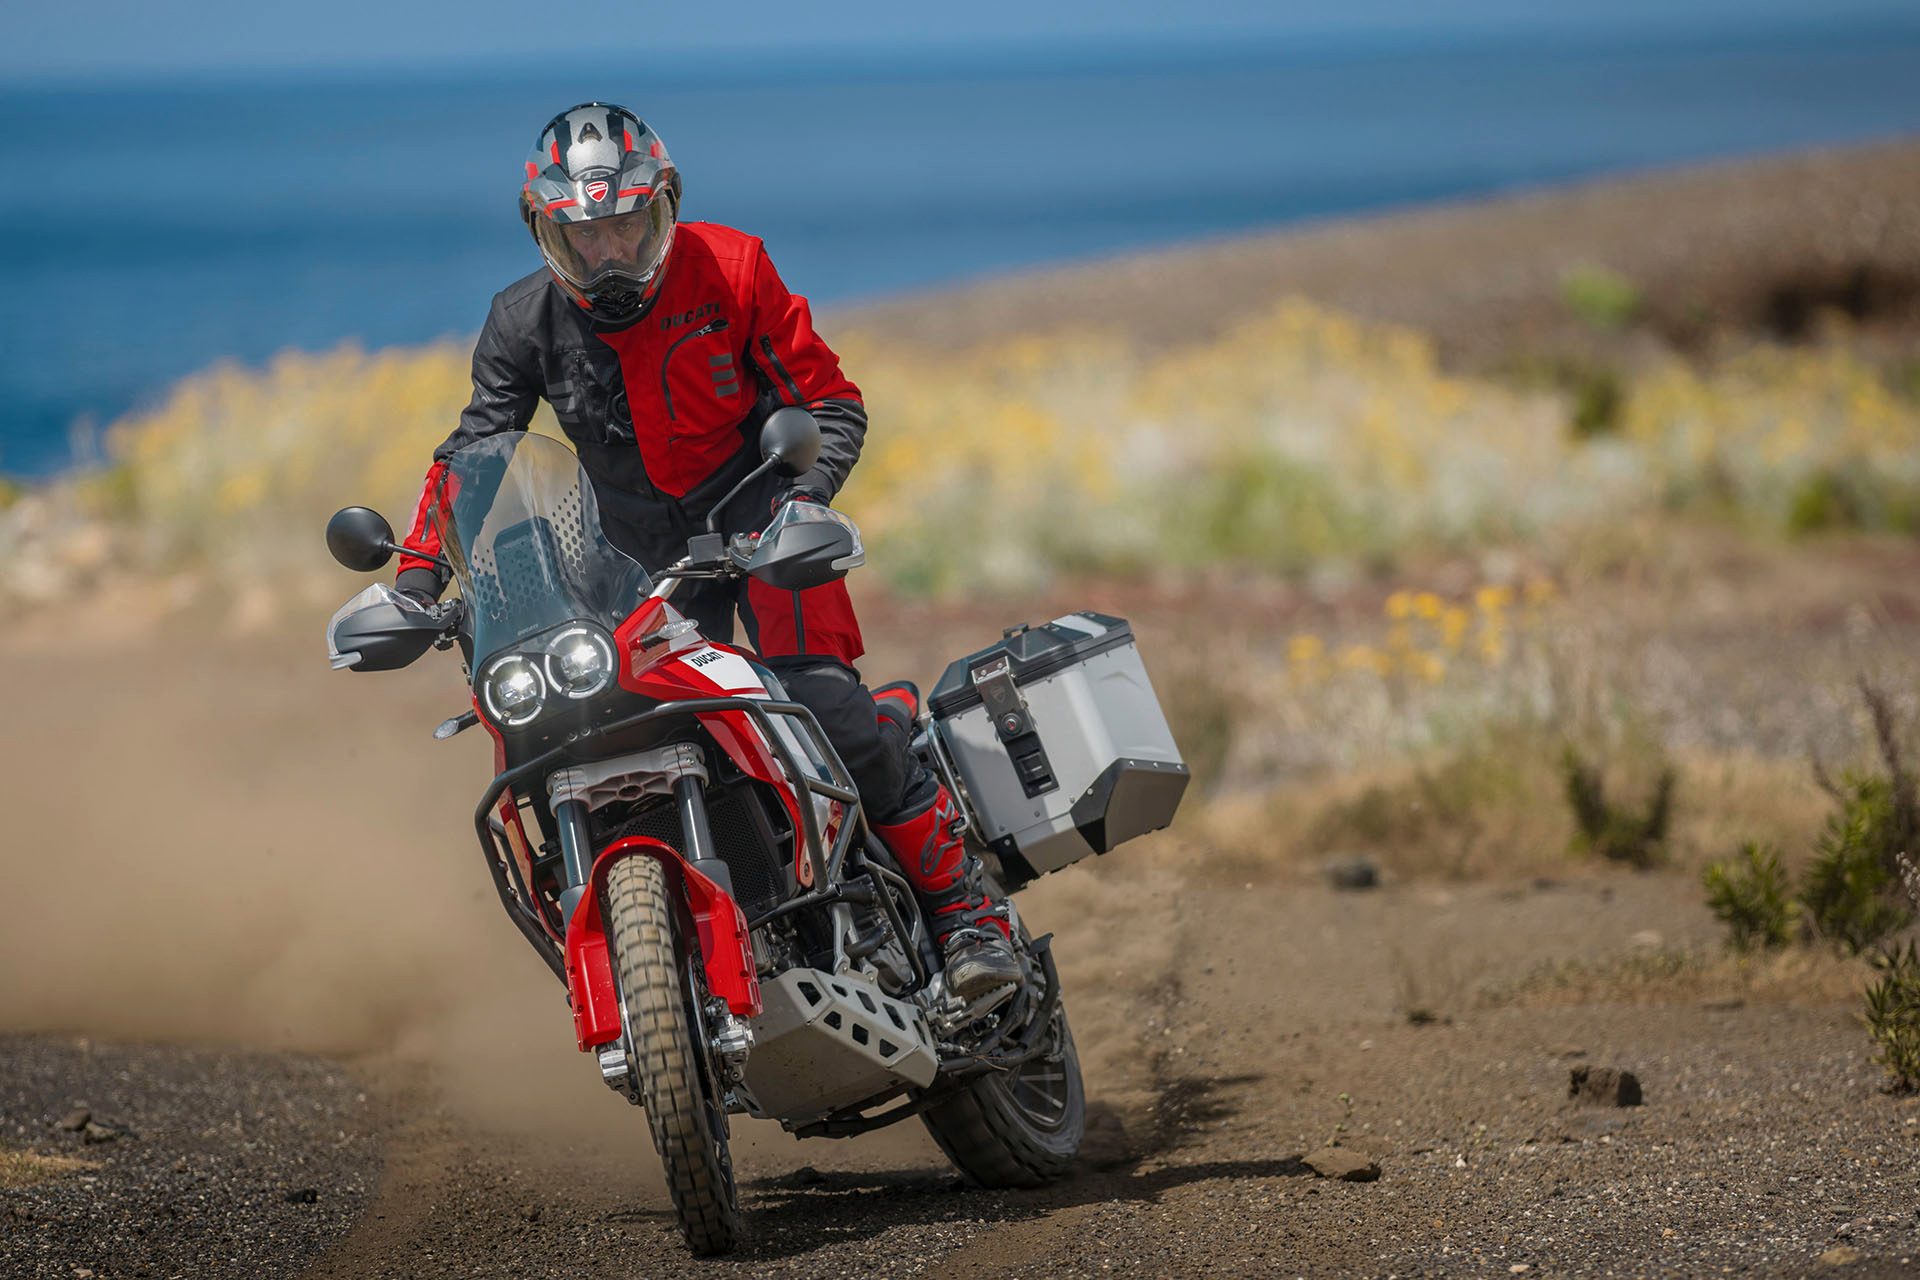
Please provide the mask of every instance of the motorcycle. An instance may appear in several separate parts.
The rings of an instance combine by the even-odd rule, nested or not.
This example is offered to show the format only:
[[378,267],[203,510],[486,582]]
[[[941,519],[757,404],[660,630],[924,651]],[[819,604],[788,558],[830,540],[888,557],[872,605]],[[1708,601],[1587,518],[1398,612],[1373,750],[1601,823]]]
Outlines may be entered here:
[[[786,503],[760,535],[718,533],[721,502],[681,559],[653,575],[607,540],[590,483],[572,452],[554,438],[511,432],[471,443],[450,458],[429,507],[456,596],[432,606],[380,584],[359,593],[328,626],[332,665],[357,671],[397,670],[434,648],[459,650],[472,705],[434,730],[440,740],[480,724],[493,737],[496,774],[474,810],[474,830],[503,909],[567,989],[577,1043],[612,1090],[644,1108],[683,1236],[695,1254],[723,1254],[736,1244],[742,1220],[729,1143],[730,1115],[772,1119],[799,1137],[849,1137],[918,1116],[955,1166],[985,1187],[1036,1186],[1068,1171],[1083,1137],[1085,1093],[1049,936],[1031,937],[1009,900],[1009,920],[1024,979],[965,1002],[947,990],[933,929],[893,856],[870,832],[851,778],[815,718],[749,650],[707,640],[671,603],[680,583],[751,575],[782,591],[835,582],[865,559],[857,527],[824,504]],[[948,783],[969,841],[1007,889],[1170,820],[1186,775],[1168,736],[1101,774],[1097,817],[1071,813],[1025,835],[984,820],[979,800],[1006,783],[977,766],[991,752],[1032,797],[1034,752],[1020,766],[1012,747],[1026,741],[1051,774],[1072,774],[1075,743],[1044,743],[1003,648],[991,675],[946,690],[970,705],[943,723],[938,690],[914,729],[913,750]],[[346,568],[372,573],[401,551],[385,518],[361,506],[334,515],[326,543]],[[773,469],[796,476],[815,462],[820,429],[803,409],[771,414],[760,437],[763,460],[727,497]],[[969,735],[961,722],[991,715],[996,727]]]

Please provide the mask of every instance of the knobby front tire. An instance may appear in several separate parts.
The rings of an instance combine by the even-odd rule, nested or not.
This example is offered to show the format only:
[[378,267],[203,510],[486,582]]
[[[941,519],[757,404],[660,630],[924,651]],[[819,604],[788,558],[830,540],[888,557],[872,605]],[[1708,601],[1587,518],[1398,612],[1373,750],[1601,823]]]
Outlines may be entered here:
[[725,1109],[704,1085],[691,1003],[703,994],[687,988],[697,967],[681,964],[681,955],[692,950],[681,937],[662,866],[653,858],[635,855],[619,860],[608,872],[605,903],[611,958],[631,1037],[634,1069],[656,1149],[662,1162],[679,1225],[691,1251],[706,1257],[731,1251],[739,1237],[740,1215],[728,1148]]

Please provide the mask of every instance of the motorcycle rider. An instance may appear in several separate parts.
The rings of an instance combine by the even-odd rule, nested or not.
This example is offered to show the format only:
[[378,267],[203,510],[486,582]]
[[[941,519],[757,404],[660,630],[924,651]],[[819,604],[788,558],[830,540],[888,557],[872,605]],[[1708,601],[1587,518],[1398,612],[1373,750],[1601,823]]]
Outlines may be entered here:
[[[436,555],[440,539],[430,514],[446,460],[463,446],[497,432],[525,430],[540,398],[549,403],[591,480],[609,540],[651,570],[680,558],[689,536],[703,530],[713,503],[758,463],[758,426],[778,407],[801,404],[819,421],[824,442],[816,465],[795,479],[768,475],[724,509],[723,533],[758,532],[787,501],[830,503],[860,455],[867,420],[859,391],[813,328],[807,300],[787,291],[759,239],[720,224],[679,221],[681,179],[660,138],[632,111],[593,101],[559,113],[542,130],[526,163],[519,209],[545,265],[495,295],[473,356],[471,401],[434,457],[405,546]],[[872,829],[892,852],[934,921],[950,990],[968,999],[1021,977],[1004,908],[986,892],[981,868],[952,830],[958,809],[944,786],[907,749],[919,698],[910,684],[869,693],[852,664],[864,653],[860,630],[843,581],[788,593],[751,579],[684,582],[674,602],[711,640],[730,641],[736,608],[749,641],[795,700],[813,711],[854,778]],[[445,589],[445,574],[425,558],[402,557],[396,586],[431,601]]]

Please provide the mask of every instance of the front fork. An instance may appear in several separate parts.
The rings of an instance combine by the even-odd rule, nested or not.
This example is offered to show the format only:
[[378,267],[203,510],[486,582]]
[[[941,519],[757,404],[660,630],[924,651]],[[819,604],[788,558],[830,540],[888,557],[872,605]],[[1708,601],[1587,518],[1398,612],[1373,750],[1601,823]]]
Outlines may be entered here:
[[[571,921],[581,898],[589,889],[594,858],[588,803],[583,797],[555,798],[551,808],[558,832],[565,888],[560,898],[561,921]],[[697,773],[681,772],[672,782],[672,792],[683,835],[683,851],[688,864],[733,896],[729,867],[718,856],[707,815],[703,780]]]
[[590,888],[592,856],[588,806],[584,799],[560,800],[551,807],[558,831],[566,887],[560,898],[560,916],[563,923],[571,921],[581,898]]
[[[724,1098],[737,1081],[754,1039],[748,1025],[730,1011],[726,1000],[703,996],[707,984],[695,981],[696,960],[690,955],[687,982],[696,1038],[707,1051],[708,1061],[702,1067],[717,1098]],[[562,920],[572,922],[583,897],[593,888],[594,851],[588,799],[571,793],[555,796],[550,808],[558,831],[565,888],[560,898]],[[673,777],[672,794],[682,830],[682,856],[690,869],[732,898],[731,870],[717,855],[705,805],[703,778],[689,769]],[[638,1088],[629,1064],[630,1031],[622,1008],[620,1039],[599,1046],[596,1054],[604,1083],[638,1103]]]

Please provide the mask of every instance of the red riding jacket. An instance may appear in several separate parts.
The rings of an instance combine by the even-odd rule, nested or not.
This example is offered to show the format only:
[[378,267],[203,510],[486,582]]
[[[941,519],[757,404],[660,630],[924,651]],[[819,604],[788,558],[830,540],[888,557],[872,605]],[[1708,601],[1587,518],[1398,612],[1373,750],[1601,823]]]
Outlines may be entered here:
[[[405,546],[431,553],[440,551],[431,505],[447,458],[466,444],[496,432],[525,429],[540,399],[548,401],[591,480],[609,538],[652,570],[678,559],[716,501],[758,462],[758,426],[773,409],[798,403],[811,410],[822,426],[823,449],[815,467],[789,483],[827,500],[839,491],[860,452],[867,421],[859,390],[841,371],[837,356],[815,333],[807,300],[786,289],[759,239],[719,224],[688,222],[677,227],[660,293],[644,317],[618,330],[600,327],[541,269],[496,294],[474,352],[472,398],[450,436],[437,448]],[[842,582],[803,593],[805,649],[853,661],[861,652],[859,632]],[[792,609],[757,609],[762,653],[794,652]],[[445,576],[424,558],[402,557],[400,585],[439,594]],[[744,494],[726,512],[728,531],[758,528],[768,516],[766,497]],[[751,582],[751,599],[768,590]]]

